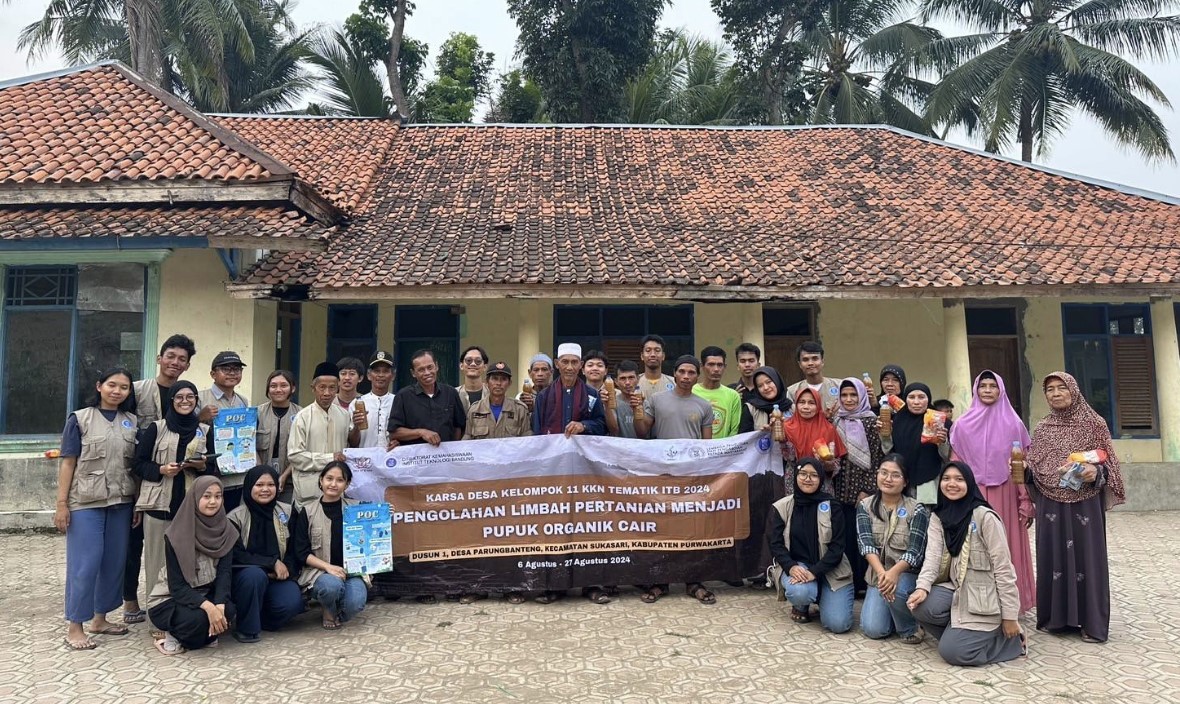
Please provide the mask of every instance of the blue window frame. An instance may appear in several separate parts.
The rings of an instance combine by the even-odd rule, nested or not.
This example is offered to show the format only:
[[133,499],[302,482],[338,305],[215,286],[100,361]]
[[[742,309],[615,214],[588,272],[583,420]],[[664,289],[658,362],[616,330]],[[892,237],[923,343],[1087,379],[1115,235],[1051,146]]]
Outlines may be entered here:
[[1158,409],[1156,396],[1150,308],[1148,304],[1062,304],[1065,370],[1076,378],[1088,402],[1107,422],[1114,437],[1158,437]]
[[605,353],[612,367],[623,359],[630,359],[642,365],[640,357],[640,341],[646,334],[658,334],[665,339],[664,372],[670,374],[672,365],[679,355],[694,354],[694,309],[692,305],[654,306],[630,305],[601,306],[581,305],[555,305],[554,310],[554,343],[575,342],[581,345],[584,351],[595,349]]

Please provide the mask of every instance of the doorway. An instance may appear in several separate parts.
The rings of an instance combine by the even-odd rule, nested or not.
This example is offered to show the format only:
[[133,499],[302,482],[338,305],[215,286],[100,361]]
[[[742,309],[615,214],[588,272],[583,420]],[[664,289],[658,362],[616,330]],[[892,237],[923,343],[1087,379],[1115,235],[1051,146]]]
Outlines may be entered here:
[[[966,307],[969,359],[972,381],[984,370],[990,370],[1003,378],[1007,395],[1017,413],[1026,421],[1021,358],[1021,328],[1017,308],[1013,305],[980,305]],[[961,415],[967,409],[957,409],[956,415]]]

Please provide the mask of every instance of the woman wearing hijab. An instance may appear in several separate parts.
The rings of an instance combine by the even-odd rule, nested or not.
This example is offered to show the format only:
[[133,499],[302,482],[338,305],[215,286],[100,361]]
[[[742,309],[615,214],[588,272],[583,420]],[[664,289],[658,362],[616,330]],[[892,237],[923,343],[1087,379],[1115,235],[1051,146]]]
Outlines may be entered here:
[[911,482],[907,491],[929,507],[935,504],[937,492],[936,482],[944,460],[950,457],[950,447],[944,430],[940,431],[940,444],[923,443],[921,439],[925,413],[931,400],[931,392],[927,385],[915,382],[908,385],[903,389],[906,406],[893,414],[891,437],[882,441],[886,451],[892,451],[902,455],[909,470]]
[[854,592],[850,565],[844,553],[845,533],[840,504],[829,494],[821,490],[823,464],[817,458],[805,457],[799,461],[794,479],[794,493],[774,503],[768,519],[768,541],[773,561],[768,574],[775,585],[779,601],[786,600],[792,604],[791,617],[796,623],[810,622],[810,606],[818,602],[821,624],[834,633],[844,633],[852,628]]
[[[1034,481],[1037,526],[1037,629],[1060,633],[1078,628],[1086,642],[1106,642],[1109,632],[1110,598],[1105,512],[1125,501],[1125,488],[1107,424],[1086,402],[1075,379],[1065,372],[1054,372],[1046,377],[1042,386],[1051,411],[1036,427],[1026,459]],[[1060,486],[1061,474],[1073,464],[1068,459],[1069,453],[1103,450],[1107,457],[1102,463],[1084,463],[1079,490]]]
[[939,654],[949,665],[978,666],[1011,660],[1022,655],[1024,638],[1018,623],[1019,596],[1003,523],[981,494],[969,464],[953,460],[939,475],[937,505],[929,525],[926,552],[916,586],[907,603],[917,620],[939,640]]
[[279,474],[275,468],[265,464],[255,466],[246,473],[243,486],[243,503],[227,516],[239,531],[240,540],[234,551],[232,593],[238,617],[237,627],[233,633],[234,639],[244,643],[258,643],[260,630],[276,631],[306,609],[297,580],[298,573],[295,556],[288,548],[289,535],[288,526],[292,513],[291,506],[277,501]]
[[[840,460],[840,469],[833,479],[833,496],[842,504],[847,537],[857,535],[857,504],[877,490],[876,471],[883,455],[877,424],[877,415],[871,410],[868,392],[861,379],[847,378],[841,381],[835,425],[836,431],[848,453]],[[852,567],[856,593],[864,593],[866,589],[865,577],[867,565],[855,541],[846,540],[846,553]]]
[[343,497],[352,478],[351,468],[345,462],[334,461],[325,465],[319,476],[320,499],[306,506],[296,513],[291,535],[291,549],[302,568],[298,578],[299,585],[319,602],[322,608],[322,627],[326,630],[336,630],[362,610],[367,600],[368,578],[348,575],[344,568],[343,509],[346,503],[353,503]]
[[234,606],[230,598],[232,563],[231,553],[239,537],[238,531],[227,519],[223,506],[223,490],[219,478],[204,475],[195,480],[165,532],[166,578],[156,584],[148,599],[148,617],[154,625],[166,634],[154,644],[164,655],[174,655],[216,644],[219,635],[227,631],[234,620]]
[[769,425],[771,413],[776,405],[785,416],[790,416],[793,403],[787,395],[787,388],[777,370],[767,365],[757,369],[752,377],[755,392],[752,400],[744,404],[739,425],[739,433],[765,430]]
[[[830,490],[833,476],[838,472],[847,450],[840,436],[823,411],[822,402],[815,391],[806,386],[798,390],[794,403],[794,414],[784,422],[783,427],[786,439],[787,467],[788,473],[794,466],[793,457],[814,457],[818,445],[826,445],[833,459],[820,461],[824,471],[821,480],[825,488]],[[787,478],[787,485],[792,486],[791,480]]]
[[887,395],[892,394],[901,397],[903,391],[907,385],[906,375],[904,369],[897,365],[893,364],[887,364],[882,369],[879,375],[878,398],[874,400],[874,406],[878,409]]
[[868,585],[860,618],[862,632],[871,639],[883,639],[896,632],[904,644],[917,645],[924,639],[924,632],[914,618],[906,602],[916,586],[917,578],[925,555],[929,517],[929,511],[914,498],[903,495],[908,481],[903,457],[897,454],[889,454],[884,457],[876,474],[877,489],[873,496],[863,499],[856,509],[857,544],[868,565],[866,577]]
[[954,424],[949,435],[957,457],[973,467],[983,496],[1000,517],[1006,529],[1010,554],[1016,571],[1021,613],[1029,611],[1036,603],[1036,591],[1028,532],[1035,510],[1026,486],[1011,482],[1010,456],[1015,443],[1026,452],[1031,442],[1026,428],[1007,396],[1003,378],[986,369],[974,380],[972,405]]
[[165,532],[197,477],[203,475],[216,475],[215,460],[206,460],[205,456],[213,452],[214,439],[208,425],[198,422],[198,390],[190,381],[177,381],[169,390],[164,418],[149,425],[144,429],[136,447],[133,471],[142,481],[135,510],[141,512],[144,530],[145,594],[151,594],[162,575],[165,565],[164,538]]

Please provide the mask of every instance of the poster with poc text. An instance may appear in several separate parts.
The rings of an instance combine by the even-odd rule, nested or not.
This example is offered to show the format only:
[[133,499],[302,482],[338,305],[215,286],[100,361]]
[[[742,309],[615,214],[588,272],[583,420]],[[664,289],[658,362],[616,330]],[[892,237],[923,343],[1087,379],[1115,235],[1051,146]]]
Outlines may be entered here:
[[381,573],[391,571],[393,564],[390,505],[385,503],[346,504],[343,514],[343,535],[345,570],[350,575],[360,575]]
[[214,452],[218,453],[217,462],[218,468],[222,475],[242,474],[257,465],[255,438],[257,423],[257,407],[238,409],[222,409],[214,419]]

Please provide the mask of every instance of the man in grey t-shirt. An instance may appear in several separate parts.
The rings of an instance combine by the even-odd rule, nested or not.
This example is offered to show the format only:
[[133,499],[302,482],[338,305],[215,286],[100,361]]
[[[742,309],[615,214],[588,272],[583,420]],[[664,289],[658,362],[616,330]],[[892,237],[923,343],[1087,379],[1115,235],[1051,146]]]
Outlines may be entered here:
[[644,401],[644,418],[634,420],[638,437],[656,439],[712,439],[713,410],[711,404],[693,393],[693,388],[699,377],[700,362],[688,354],[677,359],[674,370],[675,386],[670,393],[655,394]]

